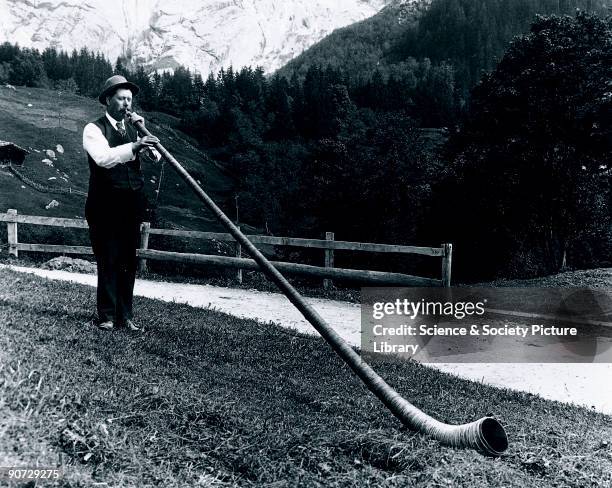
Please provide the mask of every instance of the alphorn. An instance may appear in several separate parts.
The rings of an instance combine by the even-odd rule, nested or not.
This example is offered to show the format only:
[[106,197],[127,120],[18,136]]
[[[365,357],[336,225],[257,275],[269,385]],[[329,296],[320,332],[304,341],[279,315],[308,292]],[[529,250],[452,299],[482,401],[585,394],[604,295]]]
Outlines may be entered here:
[[[337,354],[343,359],[368,388],[407,428],[430,436],[445,445],[457,448],[471,448],[487,456],[498,457],[508,448],[508,442],[506,432],[498,420],[492,417],[485,417],[470,423],[453,425],[438,421],[411,404],[382,379],[316,311],[285,278],[245,236],[160,142],[153,145],[206,206],[260,266],[261,270],[284,294],[326,341]],[[141,136],[152,136],[141,120],[133,124]]]

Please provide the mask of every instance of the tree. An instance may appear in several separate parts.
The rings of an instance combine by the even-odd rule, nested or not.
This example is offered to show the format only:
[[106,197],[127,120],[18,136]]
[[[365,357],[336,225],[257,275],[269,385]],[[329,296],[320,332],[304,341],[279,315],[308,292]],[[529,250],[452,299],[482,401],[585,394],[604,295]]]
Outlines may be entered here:
[[144,69],[142,66],[139,65],[132,77],[134,82],[140,89],[137,99],[138,106],[145,110],[152,110],[154,106],[155,100],[154,90],[148,73]]
[[128,69],[126,65],[127,61],[125,57],[121,56],[119,56],[116,61],[115,65],[114,74],[121,75],[127,78],[130,76],[129,70]]
[[531,273],[557,273],[566,263],[576,266],[594,265],[610,259],[610,154],[612,150],[612,62],[612,20],[605,20],[580,12],[574,17],[539,17],[532,26],[530,33],[514,41],[495,70],[474,89],[468,119],[450,145],[452,186],[451,196],[444,197],[447,202],[454,197],[451,217],[447,222],[451,239],[459,242],[458,249],[469,264],[475,259],[490,259],[493,267],[502,272],[526,272],[522,267],[529,263]]
[[55,89],[59,91],[59,92],[63,92],[67,93],[74,94],[78,93],[79,88],[73,77],[67,79],[60,79],[55,82]]
[[46,48],[42,54],[42,58],[44,65],[45,70],[49,79],[55,81],[59,79],[58,72],[59,63],[58,62],[58,54],[55,48]]
[[194,111],[200,108],[204,100],[205,94],[205,84],[200,73],[196,73],[193,78],[193,94],[192,107]]
[[73,77],[79,88],[80,93],[85,96],[95,97],[99,92],[100,82],[96,80],[94,68],[95,56],[85,48],[82,48],[75,57],[73,53]]
[[17,85],[22,85],[34,87],[45,87],[48,82],[43,62],[38,52],[25,49],[13,59],[11,64],[10,83]]
[[453,125],[457,114],[454,69],[450,64],[442,63],[427,70],[426,74],[420,81],[415,93],[415,113],[421,120],[422,125],[426,127],[437,127]]
[[18,56],[20,52],[20,48],[16,45],[12,45],[8,42],[3,42],[5,43],[0,44],[0,62],[11,62]]
[[295,127],[291,110],[291,100],[288,94],[289,88],[289,84],[285,78],[275,75],[270,82],[266,104],[270,126],[269,130],[267,135],[269,139],[287,139],[292,138],[295,134]]

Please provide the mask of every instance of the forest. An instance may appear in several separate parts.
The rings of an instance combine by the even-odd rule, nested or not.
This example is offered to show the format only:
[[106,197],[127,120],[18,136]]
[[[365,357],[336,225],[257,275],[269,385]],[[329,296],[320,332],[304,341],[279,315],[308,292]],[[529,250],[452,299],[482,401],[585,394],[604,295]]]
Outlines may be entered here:
[[[184,68],[153,74],[121,57],[115,64],[85,49],[70,54],[49,48],[42,52],[8,44],[0,45],[0,82],[51,88],[96,98],[100,85],[113,73],[123,74],[142,88],[137,101],[142,110],[165,112],[180,118],[182,130],[195,138],[208,155],[226,167],[235,178],[240,220],[273,235],[320,237],[325,231],[335,231],[336,239],[416,245],[454,244],[456,277],[465,281],[502,277],[526,277],[553,273],[565,269],[611,265],[612,237],[610,176],[612,79],[612,24],[609,18],[582,12],[569,16],[535,16],[525,35],[511,36],[533,12],[533,2],[526,0],[507,2],[471,2],[460,0],[435,0],[416,28],[409,26],[386,56],[396,64],[384,63],[366,78],[333,62],[267,75],[259,68],[226,69],[205,78]],[[392,263],[394,270],[410,272],[422,264]],[[494,20],[510,3],[506,24]],[[474,39],[469,26],[477,24],[484,30]],[[434,16],[444,16],[444,37]],[[461,42],[451,42],[454,29],[462,34]],[[554,2],[563,13],[571,2]],[[477,20],[487,5],[488,22]]]

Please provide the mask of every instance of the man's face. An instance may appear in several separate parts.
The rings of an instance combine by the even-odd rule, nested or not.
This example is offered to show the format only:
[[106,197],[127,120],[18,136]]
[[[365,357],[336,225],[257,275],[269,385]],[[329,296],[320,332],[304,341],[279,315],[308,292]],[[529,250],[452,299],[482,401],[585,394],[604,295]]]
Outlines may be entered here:
[[115,120],[122,120],[125,116],[127,108],[131,110],[132,102],[132,93],[130,89],[126,88],[119,88],[113,95],[107,98],[107,111]]

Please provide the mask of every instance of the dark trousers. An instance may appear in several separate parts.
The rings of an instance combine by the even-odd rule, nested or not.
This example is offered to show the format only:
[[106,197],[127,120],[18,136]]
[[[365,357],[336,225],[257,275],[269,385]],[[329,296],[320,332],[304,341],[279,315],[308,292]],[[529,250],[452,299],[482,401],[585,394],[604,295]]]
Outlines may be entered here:
[[139,245],[139,231],[142,215],[144,198],[141,191],[123,190],[116,190],[103,195],[90,192],[86,206],[86,214],[89,227],[90,238],[98,269],[97,300],[97,310],[99,322],[112,321],[118,325],[124,324],[126,320],[133,318],[133,293],[137,263],[136,250]]

